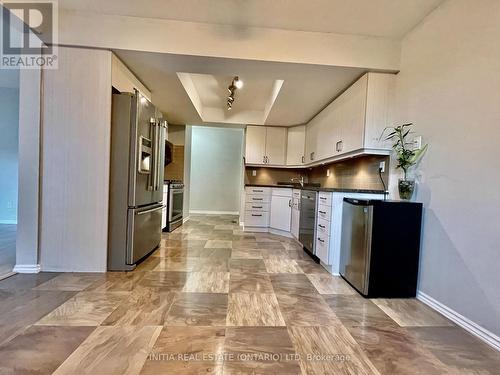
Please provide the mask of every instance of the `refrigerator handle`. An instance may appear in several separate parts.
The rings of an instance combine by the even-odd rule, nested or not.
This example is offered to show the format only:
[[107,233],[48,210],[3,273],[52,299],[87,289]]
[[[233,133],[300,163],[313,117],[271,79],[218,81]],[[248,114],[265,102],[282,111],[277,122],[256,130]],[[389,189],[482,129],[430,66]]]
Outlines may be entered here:
[[158,135],[158,126],[157,121],[155,118],[151,118],[150,123],[152,128],[153,134],[153,165],[152,169],[153,173],[152,180],[152,190],[155,191],[157,190],[158,182],[157,184],[158,174],[158,150],[159,146]]

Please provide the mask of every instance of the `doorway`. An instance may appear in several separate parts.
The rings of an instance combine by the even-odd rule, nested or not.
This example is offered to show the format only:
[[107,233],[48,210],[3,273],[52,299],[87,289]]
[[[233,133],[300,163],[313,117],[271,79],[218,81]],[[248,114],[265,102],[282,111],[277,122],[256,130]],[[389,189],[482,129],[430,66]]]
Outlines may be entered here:
[[0,70],[0,183],[0,279],[10,274],[16,262],[16,246],[18,195],[18,172],[19,164],[18,160],[19,146],[19,70]]

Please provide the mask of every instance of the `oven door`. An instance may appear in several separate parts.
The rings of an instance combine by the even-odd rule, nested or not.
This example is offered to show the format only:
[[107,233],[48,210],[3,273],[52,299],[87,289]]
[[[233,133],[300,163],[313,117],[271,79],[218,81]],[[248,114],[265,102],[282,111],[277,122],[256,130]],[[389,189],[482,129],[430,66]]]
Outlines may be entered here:
[[169,223],[174,223],[182,219],[183,215],[183,189],[170,188],[169,197]]

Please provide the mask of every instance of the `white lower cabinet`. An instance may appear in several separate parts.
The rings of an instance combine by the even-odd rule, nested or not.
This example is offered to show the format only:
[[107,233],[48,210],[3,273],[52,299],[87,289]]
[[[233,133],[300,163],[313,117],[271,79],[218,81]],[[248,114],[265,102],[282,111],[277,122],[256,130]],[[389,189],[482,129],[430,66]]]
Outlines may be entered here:
[[292,201],[291,224],[291,233],[294,238],[298,240],[299,236],[300,214],[300,207],[301,191],[296,189],[295,188],[292,192]]
[[288,235],[291,231],[292,209],[292,188],[245,187],[245,205],[244,226],[246,231],[268,231],[269,229],[278,231],[279,234]]
[[291,226],[291,222],[292,200],[291,196],[273,195],[271,199],[270,226],[271,228],[287,232],[290,232]]

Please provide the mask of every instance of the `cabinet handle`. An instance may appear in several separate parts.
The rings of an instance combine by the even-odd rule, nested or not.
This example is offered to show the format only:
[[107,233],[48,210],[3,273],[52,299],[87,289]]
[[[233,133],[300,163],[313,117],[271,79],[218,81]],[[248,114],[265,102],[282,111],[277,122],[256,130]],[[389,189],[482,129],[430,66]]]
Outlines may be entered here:
[[252,200],[257,201],[261,201],[264,199],[262,198],[252,198]]
[[303,165],[305,162],[305,156],[301,156],[303,157],[301,158]]
[[261,209],[264,207],[262,206],[252,206],[252,208]]
[[325,197],[320,197],[321,200],[327,200],[327,198]]
[[253,192],[258,193],[262,193],[265,191],[261,190],[253,190]]
[[337,152],[341,152],[343,149],[343,141],[341,140],[342,141],[338,141],[336,144],[336,150]]
[[310,159],[311,161],[314,160],[314,156],[315,152],[311,152],[310,155]]
[[266,162],[266,158],[267,157],[263,156],[263,161],[264,165]]
[[323,225],[319,224],[318,226],[321,228],[325,229],[326,227]]
[[318,237],[318,239],[317,237],[318,241],[322,242],[323,244],[325,241]]
[[320,214],[326,214],[326,212],[324,211],[319,211]]
[[253,217],[262,217],[262,214],[252,214]]
[[292,207],[292,200],[289,200],[289,207]]

